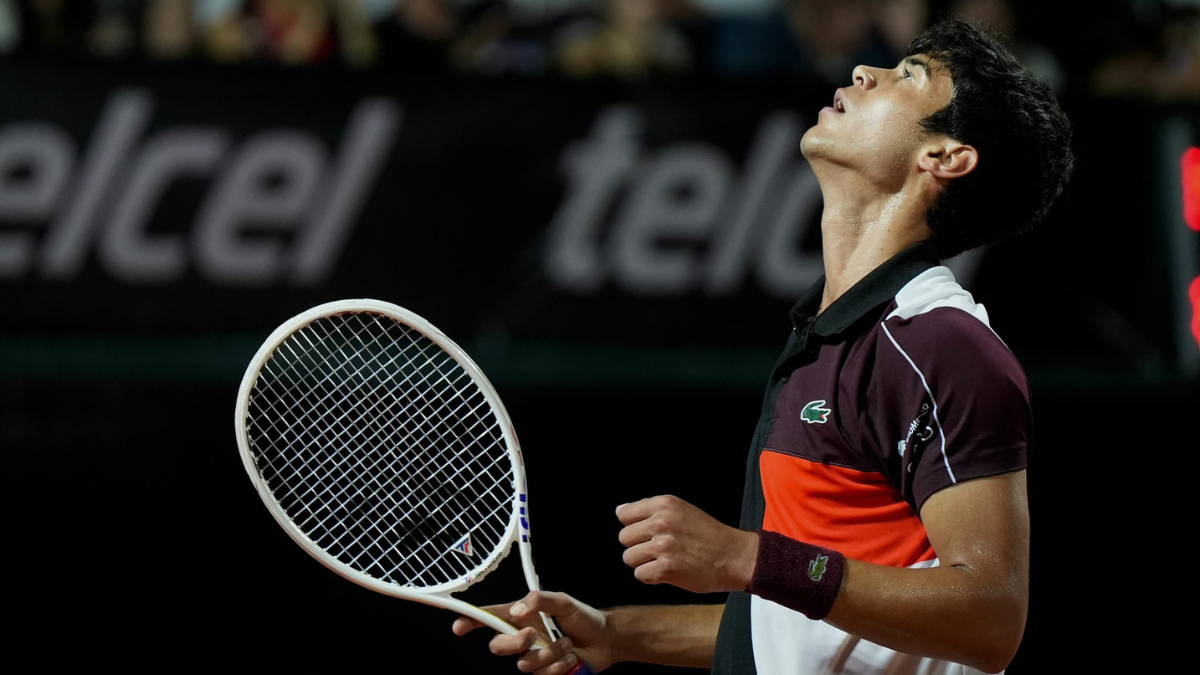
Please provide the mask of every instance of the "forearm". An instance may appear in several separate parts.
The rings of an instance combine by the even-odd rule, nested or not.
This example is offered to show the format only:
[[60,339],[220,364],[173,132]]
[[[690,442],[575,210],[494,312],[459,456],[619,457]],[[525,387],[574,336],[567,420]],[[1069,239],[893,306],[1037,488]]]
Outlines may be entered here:
[[838,627],[859,637],[900,652],[948,660],[993,673],[1005,668],[1016,652],[1024,633],[1028,605],[1029,529],[1023,472],[987,479],[977,479],[937,493],[928,500],[922,514],[927,533],[939,555],[939,566],[927,568],[899,568],[846,559],[840,553],[763,531],[748,591]]
[[718,629],[724,608],[723,604],[704,605],[654,606],[626,606],[605,610],[611,641],[614,661],[630,661],[681,667],[710,668],[715,648]]
[[1001,671],[1011,660],[1022,638],[1026,617],[1025,589],[1016,578],[1011,584],[984,583],[974,570],[964,567],[940,567],[920,569],[903,569],[847,560],[839,595],[824,620],[851,634],[904,653],[923,655],[972,666],[988,672]]

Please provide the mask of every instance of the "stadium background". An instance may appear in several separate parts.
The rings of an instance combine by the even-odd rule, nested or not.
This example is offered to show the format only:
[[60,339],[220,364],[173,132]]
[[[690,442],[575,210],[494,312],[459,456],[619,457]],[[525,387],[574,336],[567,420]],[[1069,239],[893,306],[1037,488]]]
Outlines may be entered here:
[[[1200,26],[1196,2],[1098,1],[1082,14],[1045,3],[875,1],[516,1],[0,2],[0,465],[4,479],[10,652],[50,665],[171,669],[200,663],[307,669],[324,662],[411,672],[426,660],[445,660],[445,672],[513,672],[485,650],[486,635],[452,638],[449,612],[379,597],[335,576],[295,547],[264,509],[241,468],[231,423],[235,394],[247,361],[274,326],[315,303],[372,296],[417,310],[466,347],[496,384],[516,423],[528,464],[536,558],[543,583],[597,605],[689,601],[677,588],[641,586],[621,562],[616,505],[653,494],[675,493],[729,523],[736,522],[744,460],[766,372],[787,332],[786,308],[819,273],[819,196],[796,143],[856,62],[888,58],[931,18],[949,11],[994,22],[1054,86],[1077,128],[1078,178],[1042,231],[951,262],[1029,372],[1038,431],[1030,471],[1033,548],[1032,605],[1025,641],[1010,674],[1035,673],[1064,652],[1064,632],[1106,635],[1144,606],[1134,588],[1153,587],[1151,554],[1187,507],[1176,471],[1197,448],[1200,366]],[[515,559],[466,599],[502,602],[522,592]],[[1108,665],[1138,639],[1124,626],[1095,656]],[[665,669],[625,664],[611,673],[657,673]]]

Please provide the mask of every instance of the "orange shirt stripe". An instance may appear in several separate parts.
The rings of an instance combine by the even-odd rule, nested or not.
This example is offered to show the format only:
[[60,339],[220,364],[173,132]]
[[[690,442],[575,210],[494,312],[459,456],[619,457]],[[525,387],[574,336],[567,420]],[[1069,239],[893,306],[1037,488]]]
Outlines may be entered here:
[[766,504],[763,528],[808,543],[836,550],[853,559],[896,567],[905,567],[935,559],[936,555],[917,514],[882,474],[855,470],[816,462],[766,449],[760,456],[760,467]]

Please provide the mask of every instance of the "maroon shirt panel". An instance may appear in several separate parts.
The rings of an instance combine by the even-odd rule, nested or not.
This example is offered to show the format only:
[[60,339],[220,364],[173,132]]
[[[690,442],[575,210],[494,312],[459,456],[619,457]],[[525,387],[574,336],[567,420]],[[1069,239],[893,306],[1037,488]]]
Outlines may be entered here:
[[1026,375],[1016,359],[987,325],[960,308],[938,308],[908,319],[892,318],[884,325],[881,320],[896,307],[890,302],[857,340],[821,344],[816,360],[793,372],[778,397],[765,449],[841,467],[883,473],[917,512],[930,495],[957,482],[1025,468],[1033,423]]
[[961,309],[941,307],[907,319],[893,318],[877,329],[876,361],[867,390],[873,419],[861,427],[867,434],[862,443],[875,447],[908,501],[918,510],[932,493],[959,482],[1027,468],[1027,450],[1032,440],[1032,414],[1026,374],[1012,353],[986,324]]

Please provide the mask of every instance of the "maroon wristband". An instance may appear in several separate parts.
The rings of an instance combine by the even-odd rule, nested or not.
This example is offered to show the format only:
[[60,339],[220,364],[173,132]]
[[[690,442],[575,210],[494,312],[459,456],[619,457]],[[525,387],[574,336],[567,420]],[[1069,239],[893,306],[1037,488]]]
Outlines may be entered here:
[[829,612],[840,590],[845,564],[844,556],[836,551],[798,541],[772,531],[760,530],[757,562],[747,592],[802,613],[812,620],[822,620]]

